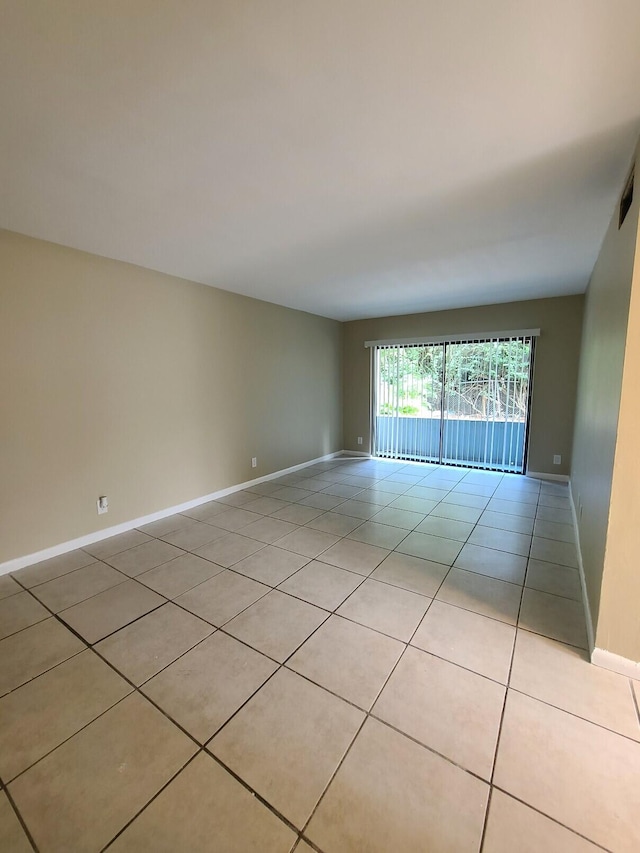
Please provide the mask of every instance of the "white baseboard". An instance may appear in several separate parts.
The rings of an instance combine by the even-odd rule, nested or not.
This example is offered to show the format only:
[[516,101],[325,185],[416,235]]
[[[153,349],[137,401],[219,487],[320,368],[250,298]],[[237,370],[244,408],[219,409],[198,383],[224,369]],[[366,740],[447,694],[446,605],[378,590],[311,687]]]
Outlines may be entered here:
[[341,454],[345,456],[356,457],[365,457],[370,458],[371,454],[367,452],[360,451],[344,450]]
[[590,657],[592,664],[615,672],[628,677],[640,680],[640,663],[595,646],[595,637],[593,624],[586,586],[577,518],[572,489],[570,483],[569,494],[576,542],[578,565],[587,632]]
[[585,616],[589,652],[593,657],[595,642],[593,623],[587,590],[582,557],[579,530],[577,516],[571,484],[569,482],[569,496],[575,536],[579,574],[582,596],[582,600]]
[[591,657],[591,662],[595,665],[634,679],[640,680],[640,662],[636,662],[611,652],[595,647],[592,652]]
[[569,475],[563,474],[557,474],[537,472],[527,471],[525,476],[532,478],[553,481],[565,482],[569,482]]
[[94,543],[110,537],[189,509],[247,488],[306,468],[318,463],[346,455],[350,455],[348,451],[339,451],[256,478],[174,506],[79,537],[24,556],[19,557],[0,563],[0,576]]

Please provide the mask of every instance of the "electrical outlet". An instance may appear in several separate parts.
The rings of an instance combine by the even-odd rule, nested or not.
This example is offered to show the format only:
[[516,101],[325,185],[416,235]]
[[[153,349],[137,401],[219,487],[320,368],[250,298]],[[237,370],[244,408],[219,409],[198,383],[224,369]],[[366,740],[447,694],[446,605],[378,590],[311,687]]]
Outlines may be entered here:
[[98,515],[103,514],[108,512],[109,505],[107,496],[101,496],[96,500],[97,510]]
[[256,468],[257,466],[257,457],[252,457],[251,460],[251,466],[252,468]]
[[556,465],[560,465],[562,460],[562,456],[558,454],[553,456],[553,464]]
[[357,439],[357,443],[358,445],[362,445],[363,443],[363,438],[362,436],[358,436]]

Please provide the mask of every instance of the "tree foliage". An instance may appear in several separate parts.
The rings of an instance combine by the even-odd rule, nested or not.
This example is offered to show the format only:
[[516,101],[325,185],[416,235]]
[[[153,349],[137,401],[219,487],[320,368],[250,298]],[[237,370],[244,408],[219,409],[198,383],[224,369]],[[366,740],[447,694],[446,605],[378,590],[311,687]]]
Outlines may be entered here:
[[418,403],[423,415],[440,411],[443,393],[445,409],[450,416],[503,420],[524,420],[528,409],[530,342],[518,339],[476,343],[454,343],[445,345],[426,345],[381,349],[378,354],[381,391],[379,403],[379,412],[405,408]]

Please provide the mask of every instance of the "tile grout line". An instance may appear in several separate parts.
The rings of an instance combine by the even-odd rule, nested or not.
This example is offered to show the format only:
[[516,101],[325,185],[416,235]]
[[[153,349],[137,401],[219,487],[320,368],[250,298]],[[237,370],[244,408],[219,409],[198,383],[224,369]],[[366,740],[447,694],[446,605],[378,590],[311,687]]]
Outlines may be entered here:
[[[516,630],[514,634],[507,677],[507,681],[505,690],[495,746],[491,773],[489,782],[490,788],[483,824],[480,845],[480,853],[484,850],[484,846],[488,824],[491,796],[494,784],[494,779],[506,711],[506,706],[508,697],[517,640],[517,633],[525,590],[530,556],[533,540],[533,535],[530,541],[529,553],[525,567],[523,582],[515,623]],[[539,497],[536,504],[536,514],[539,501]]]
[[[289,660],[304,643],[317,631],[325,624],[332,614],[333,615],[340,615],[336,613],[337,609],[345,602],[343,601],[332,611],[325,611],[328,613],[327,617],[323,621],[312,633],[312,634],[300,643],[293,652],[291,652],[289,656],[281,663],[280,663],[276,661],[274,662],[278,663],[278,667],[270,677],[259,688],[249,697],[244,704],[246,704],[261,688],[265,684],[280,670],[278,669],[285,667],[286,663],[288,663]],[[404,644],[404,648],[396,663],[383,684],[378,693],[375,700],[371,707],[373,707],[373,705],[377,699],[388,682],[399,663],[402,659],[413,637],[419,626],[422,622],[424,615],[420,620],[419,624],[418,625],[414,631],[409,642]],[[338,767],[332,777],[332,778],[326,787],[317,804],[314,810],[314,813],[327,790],[333,778],[342,764],[346,756],[354,742],[358,734],[362,727],[362,725],[354,737],[350,745],[338,766]],[[154,608],[135,620],[127,625],[123,626],[112,633],[117,633],[118,630],[122,630],[122,628],[126,627],[141,618],[144,618],[144,616],[148,615],[161,607],[166,603],[170,602],[175,604],[176,602],[166,596],[162,596],[165,600],[156,608]],[[423,596],[428,599],[429,599],[429,603],[425,612],[425,615],[429,609],[433,600],[435,600],[435,596],[446,579],[447,575],[448,576],[451,569],[451,566],[449,566],[448,570],[445,574],[433,598],[430,598],[426,596]],[[359,589],[362,584],[368,579],[370,579],[372,573],[375,571],[376,567],[375,567],[366,575],[361,575],[362,579],[362,581],[358,585],[349,595],[345,601],[358,589]],[[264,595],[259,598],[256,602],[252,602],[247,608],[243,608],[245,609],[239,613],[234,615],[231,619],[226,621],[230,621],[233,619],[242,612],[250,607],[265,596],[271,591],[272,591],[278,588],[276,587],[272,587],[265,584],[265,586],[268,586],[268,591],[264,593]],[[200,751],[205,750],[206,750],[206,744],[205,746],[201,746],[194,738],[190,738],[195,741],[196,745],[198,746],[198,750],[192,758],[191,757],[187,763],[187,764],[191,762]],[[86,642],[81,636],[80,638],[84,645],[91,649],[103,660],[105,660],[90,644],[86,644]],[[218,631],[216,630],[221,630],[228,636],[234,636],[228,634],[223,630],[223,626],[218,627],[214,625],[213,624],[214,631],[210,634],[207,636],[210,637]],[[129,580],[134,580],[138,577],[137,576],[133,576],[127,575],[123,572],[120,573],[123,575],[123,582],[128,579]],[[57,614],[53,613],[51,614],[60,622],[65,625],[65,627],[69,628],[73,634],[77,633],[71,629],[59,618]],[[162,714],[173,723],[178,726],[178,724],[161,709],[157,709],[160,710]],[[372,716],[373,719],[377,719],[376,717],[372,715],[370,711],[369,712],[365,712],[365,718],[362,724],[363,726],[366,721],[367,717]],[[487,510],[485,505],[485,509],[483,509],[479,518],[472,529],[472,532],[479,525],[480,517],[481,517],[483,512]],[[138,687],[123,676],[132,686],[134,691],[139,692],[141,692],[139,687]],[[351,531],[349,532],[351,533],[363,524],[367,523],[370,519],[363,519],[360,525],[359,525]],[[338,542],[349,538],[349,533],[338,538]],[[449,491],[450,492],[452,491],[454,487],[460,483],[460,480],[453,482],[453,484]],[[112,669],[120,675],[122,674],[107,661],[105,661]],[[273,545],[277,547],[277,541],[276,539],[276,543],[262,543],[264,547],[268,545]],[[166,783],[162,790],[165,788],[174,777],[179,774],[178,773],[182,771],[180,769],[172,778],[169,782]],[[196,642],[195,646],[192,646],[191,649],[186,650],[183,654],[187,653],[200,644]],[[308,565],[313,559],[317,559],[317,558],[322,555],[317,555],[317,557],[315,558],[310,558],[308,562],[303,565]],[[298,838],[302,838],[302,831],[298,831],[296,828],[296,832],[298,833]],[[224,570],[226,569],[233,571],[233,567],[221,567],[223,571]],[[215,735],[216,734],[223,728],[226,723],[223,726],[218,729],[216,733],[210,738],[211,741]],[[425,745],[416,740],[416,743],[425,748],[429,749],[429,747],[425,747]],[[453,766],[459,766],[454,764],[456,763],[451,761],[450,759],[446,759],[446,756],[443,756],[444,759],[455,765]],[[40,600],[37,597],[34,593],[31,593],[34,599],[38,601]],[[197,617],[197,614],[192,614],[191,611],[186,610],[186,608],[181,608],[192,615],[196,615]],[[94,561],[101,562],[103,562],[98,558],[94,558]],[[234,637],[234,639],[240,642],[244,642],[243,641],[236,637]],[[152,800],[151,800],[143,807],[142,811],[149,804]],[[145,694],[141,694],[149,701],[151,701]],[[363,626],[366,627],[370,630],[374,630],[375,631],[377,629],[373,629],[368,626]],[[159,537],[152,537],[152,539],[156,539],[162,541]],[[395,547],[394,549],[390,549],[390,553],[393,553],[395,551]],[[331,695],[337,696],[337,694],[333,694],[332,691],[326,691],[332,694]],[[284,592],[284,591],[285,590],[277,590],[285,594],[289,594]],[[345,700],[341,697],[336,697],[339,698],[343,701],[347,701],[349,700]],[[178,728],[182,731],[185,731],[179,725]],[[245,644],[249,648],[254,648],[249,645],[250,644]],[[306,525],[299,525],[297,526],[301,528],[305,526]],[[25,590],[27,591],[32,592],[31,591],[30,587]],[[351,500],[355,498],[349,498],[344,501],[345,503],[346,501],[347,500]],[[158,568],[156,567],[150,567],[152,568],[146,571],[150,571],[154,568]],[[166,665],[169,666],[173,663],[175,663],[175,661],[173,661],[169,664]],[[160,673],[154,673],[154,676],[149,677],[151,678]],[[312,683],[314,684],[316,683],[310,680],[312,679],[307,679]],[[233,532],[237,532],[235,531],[226,531],[226,533]],[[278,812],[272,809],[273,810],[275,814],[279,814]],[[512,660],[511,664],[513,661],[513,649],[512,652]],[[368,490],[369,486],[362,490]],[[115,567],[111,567],[119,571],[121,571]],[[355,574],[360,574],[359,572],[352,572]],[[522,587],[523,593],[524,591],[524,583]],[[252,790],[252,789],[245,785],[248,789],[248,790]],[[133,817],[130,822],[134,820],[136,816]],[[263,516],[263,518],[267,518],[270,516]],[[348,540],[357,542],[359,540]],[[494,770],[495,768],[495,757],[494,759]],[[298,570],[292,574],[296,574],[297,571],[301,570],[299,569]],[[21,586],[23,585],[21,583],[20,585],[24,590],[25,588]],[[387,725],[383,722],[385,721],[380,721],[381,723]],[[157,793],[152,799],[156,799],[154,797],[158,795]],[[378,582],[385,583],[385,581],[384,581],[380,581]],[[155,703],[151,702],[156,708]],[[111,844],[113,840],[113,839],[108,843]],[[408,534],[412,531],[408,531],[407,535],[410,535]],[[342,617],[340,614],[341,618],[349,618],[347,617]],[[203,638],[202,643],[203,641],[208,638]],[[259,652],[260,654],[264,654],[264,652]],[[394,586],[393,584],[389,584],[387,585]],[[106,638],[101,638],[99,642],[103,639],[105,639]],[[370,543],[362,543],[367,545]],[[332,510],[327,510],[328,513]],[[181,607],[181,604],[176,606]],[[236,776],[237,775],[232,773],[232,775]],[[192,552],[188,552],[187,550],[187,553],[194,553]],[[348,571],[350,571],[347,569],[342,569]],[[242,574],[237,572],[236,572],[236,574]],[[496,749],[496,756],[497,754],[497,747]],[[285,818],[285,823],[289,823],[287,822]],[[403,495],[398,495],[398,497],[402,496]],[[402,587],[398,587],[398,588],[403,589]],[[355,708],[359,707],[354,705]],[[434,750],[430,750],[430,751],[435,752]],[[137,582],[141,583],[143,582],[139,581]],[[197,587],[200,584],[196,584]],[[155,589],[154,592],[158,592]],[[522,601],[522,595],[521,597],[521,603]],[[378,631],[377,633],[383,633]],[[398,639],[396,638],[392,638],[396,640]],[[71,658],[67,658],[68,661]],[[49,669],[52,669],[56,667],[53,667]],[[144,685],[140,685],[141,688]],[[131,693],[130,693],[126,695],[131,695]],[[124,826],[122,831],[121,829],[121,833],[124,829]],[[299,567],[304,569],[304,566],[303,567]],[[341,567],[335,567],[338,568],[343,568]],[[163,671],[164,670],[160,670],[159,672]],[[72,570],[70,571],[76,571],[74,570],[76,569]],[[112,636],[110,635],[112,634],[108,635],[106,636]],[[514,643],[514,648],[515,646],[515,641]],[[334,565],[332,564],[327,564],[330,565]],[[455,605],[450,605],[453,606],[457,606]],[[351,621],[355,621],[353,620],[348,620]],[[357,624],[361,624],[359,623],[354,623]],[[323,689],[327,690],[325,689],[327,688],[322,688]],[[339,467],[338,465],[335,467]],[[217,529],[221,529],[223,528],[219,528]],[[327,547],[331,547],[333,546],[329,546]],[[371,547],[375,547],[377,546],[373,546]],[[128,550],[130,549],[126,549],[124,550]],[[122,553],[124,552],[120,552],[118,553]],[[65,573],[63,574],[67,574],[69,573]],[[143,574],[145,573],[141,573],[139,574]],[[92,597],[94,596],[90,596],[90,598]],[[203,617],[199,617],[197,618],[201,618]],[[497,620],[495,621],[499,621],[501,620]],[[60,664],[56,664],[56,666],[58,665]],[[473,672],[473,670],[469,671]],[[147,679],[147,681],[149,680],[151,679]],[[143,684],[145,683],[147,682],[143,682]],[[317,685],[319,686],[321,687],[321,685]],[[352,704],[354,703],[350,703],[348,704]],[[465,770],[465,768],[461,769]],[[476,774],[472,774],[470,775],[474,775]],[[333,544],[337,544],[337,541],[336,543]],[[386,556],[385,558],[382,559],[386,559]],[[142,584],[145,586],[147,585]],[[175,659],[178,660],[179,658]],[[102,713],[106,713],[106,710],[105,712]],[[90,722],[89,724],[86,725],[90,725]],[[299,672],[298,675],[300,675]],[[240,707],[244,707],[244,705],[243,706]],[[460,478],[463,479],[465,478]],[[407,491],[409,490],[408,488]],[[407,492],[403,493],[404,494]],[[491,499],[490,497],[489,500]],[[442,501],[438,502],[439,503]],[[436,506],[438,505],[437,503]],[[428,515],[431,513],[427,514]],[[425,518],[427,517],[426,515]],[[378,522],[381,523],[383,522]],[[214,526],[216,525],[211,525]],[[313,529],[315,528],[310,528]],[[467,539],[468,541],[468,536]],[[152,540],[147,540],[150,541]],[[255,540],[258,541],[260,540]],[[143,544],[145,543],[140,543]],[[134,547],[136,546],[131,546]],[[383,549],[386,550],[388,549]],[[497,550],[499,549],[494,549]],[[320,552],[323,553],[325,552]],[[397,552],[400,553],[402,552]],[[89,555],[92,556],[94,555]],[[79,567],[82,568],[84,567]],[[248,576],[243,576],[246,577]],[[194,588],[196,587],[191,587]],[[83,599],[86,600],[88,599]],[[310,602],[305,602],[308,603]],[[316,606],[318,605],[313,605]],[[325,608],[320,608],[323,609]],[[475,611],[470,611],[473,612]],[[492,617],[487,617],[490,618]],[[203,620],[206,621],[208,620]],[[448,662],[451,663],[453,662]],[[51,670],[46,670],[49,671]],[[478,674],[480,673],[475,673]],[[39,676],[34,676],[37,677]],[[304,677],[306,676],[301,676]],[[122,697],[125,698],[127,697]],[[118,700],[121,701],[123,700]],[[117,704],[119,703],[114,703]],[[113,707],[115,706],[110,706]],[[361,710],[363,709],[358,709]],[[408,735],[403,735],[406,736]],[[470,771],[465,771],[468,772]],[[477,777],[480,778],[482,777]],[[257,792],[252,792],[255,793]],[[310,817],[309,820],[311,819]],[[120,834],[119,832],[118,835]]]

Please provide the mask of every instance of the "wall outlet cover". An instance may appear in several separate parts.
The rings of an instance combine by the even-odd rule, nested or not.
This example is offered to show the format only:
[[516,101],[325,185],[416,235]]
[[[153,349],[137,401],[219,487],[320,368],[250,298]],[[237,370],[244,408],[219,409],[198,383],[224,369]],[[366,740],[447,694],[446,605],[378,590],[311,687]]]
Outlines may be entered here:
[[562,460],[562,456],[558,454],[553,456],[553,464],[556,465],[560,465]]

